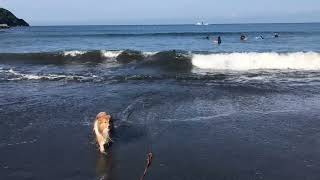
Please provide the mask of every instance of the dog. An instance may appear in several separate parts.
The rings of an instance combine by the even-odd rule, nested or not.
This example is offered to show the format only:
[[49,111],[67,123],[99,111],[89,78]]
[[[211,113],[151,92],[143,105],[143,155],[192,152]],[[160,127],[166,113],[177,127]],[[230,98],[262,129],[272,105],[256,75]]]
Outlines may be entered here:
[[99,149],[101,153],[106,154],[105,147],[105,145],[109,145],[112,141],[111,136],[112,126],[113,128],[111,116],[105,112],[100,112],[96,117],[95,121],[94,122],[94,127],[93,129],[96,136],[96,140],[99,146]]

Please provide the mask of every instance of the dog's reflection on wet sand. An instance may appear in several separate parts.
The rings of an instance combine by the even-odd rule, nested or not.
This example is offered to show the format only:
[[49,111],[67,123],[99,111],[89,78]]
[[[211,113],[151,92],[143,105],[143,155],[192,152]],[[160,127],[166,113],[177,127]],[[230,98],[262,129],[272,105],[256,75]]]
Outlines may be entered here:
[[113,179],[112,176],[112,170],[113,164],[112,157],[112,153],[108,153],[108,155],[100,154],[97,155],[96,168],[96,173],[99,180],[109,180]]

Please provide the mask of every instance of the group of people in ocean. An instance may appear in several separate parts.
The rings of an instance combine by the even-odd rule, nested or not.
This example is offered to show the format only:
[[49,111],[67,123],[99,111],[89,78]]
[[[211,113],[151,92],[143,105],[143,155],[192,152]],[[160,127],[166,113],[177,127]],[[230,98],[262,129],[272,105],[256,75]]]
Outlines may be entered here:
[[[214,43],[220,45],[222,43],[222,39],[221,36],[218,36],[218,37],[214,39]],[[240,36],[240,41],[244,41],[248,40],[248,36],[246,36],[246,35],[242,33]],[[264,36],[263,35],[259,35],[259,36],[255,38],[263,40],[264,38]],[[274,33],[273,36],[275,38],[279,38],[279,34],[278,33]],[[209,35],[205,38],[209,40],[210,40],[210,36]]]

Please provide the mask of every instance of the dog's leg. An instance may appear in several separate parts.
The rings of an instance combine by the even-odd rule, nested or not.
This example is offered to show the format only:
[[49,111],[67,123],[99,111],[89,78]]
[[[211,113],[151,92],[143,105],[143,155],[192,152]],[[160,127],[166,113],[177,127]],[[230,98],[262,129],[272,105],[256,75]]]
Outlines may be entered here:
[[104,143],[99,143],[99,148],[101,153],[105,153]]

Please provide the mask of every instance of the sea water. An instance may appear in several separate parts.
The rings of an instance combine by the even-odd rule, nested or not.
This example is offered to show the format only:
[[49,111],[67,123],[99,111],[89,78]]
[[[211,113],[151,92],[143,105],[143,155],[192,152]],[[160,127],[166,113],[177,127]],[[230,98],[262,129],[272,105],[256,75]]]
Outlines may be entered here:
[[[199,26],[189,25],[111,26],[59,26],[15,28],[0,31],[0,179],[125,179],[139,179],[143,173],[146,160],[146,153],[152,152],[154,156],[152,164],[145,179],[161,180],[196,179],[238,180],[261,179],[284,180],[319,179],[320,165],[320,115],[320,24],[310,23],[308,24],[240,24]],[[108,150],[108,155],[101,155],[95,143],[93,132],[93,124],[96,114],[104,110],[111,114],[114,121],[113,144]],[[214,43],[219,35],[222,40],[221,46]],[[247,41],[240,41],[240,34],[246,35]],[[273,33],[278,33],[279,37],[275,38]]]

